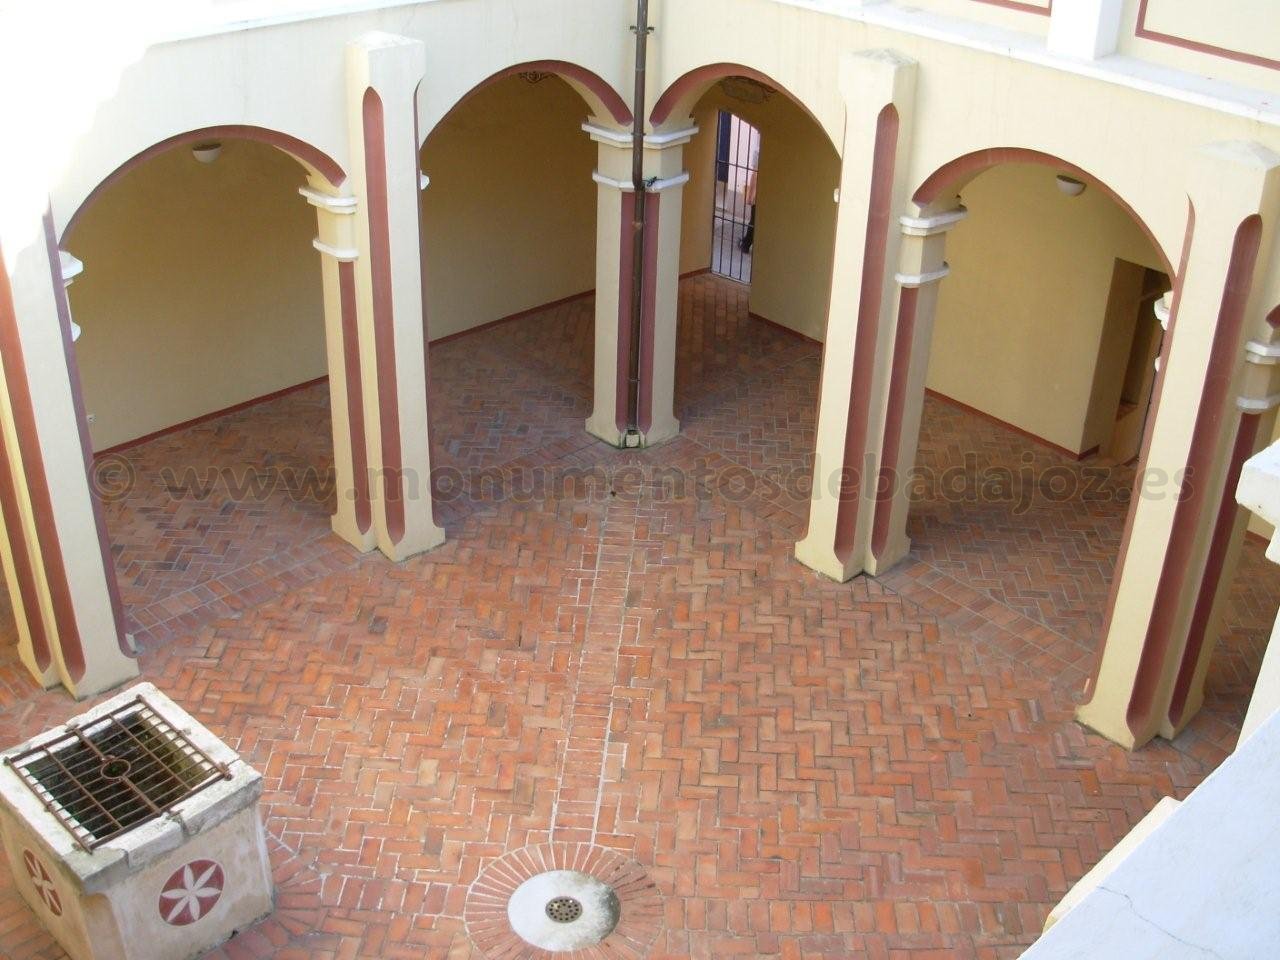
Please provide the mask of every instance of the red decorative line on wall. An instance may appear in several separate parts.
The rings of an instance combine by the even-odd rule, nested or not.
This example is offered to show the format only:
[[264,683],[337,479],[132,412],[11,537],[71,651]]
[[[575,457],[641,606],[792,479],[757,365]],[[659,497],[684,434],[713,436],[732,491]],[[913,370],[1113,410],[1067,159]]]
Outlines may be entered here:
[[367,184],[374,333],[378,379],[379,414],[385,493],[385,508],[387,531],[393,543],[399,543],[405,534],[405,512],[396,364],[391,265],[384,110],[380,96],[371,88],[366,90],[363,102],[363,130]]
[[629,359],[633,302],[634,249],[635,193],[628,191],[621,195],[621,223],[618,302],[618,331],[615,412],[615,420],[618,431],[623,432],[627,429],[630,368]]
[[893,492],[895,488],[907,391],[915,334],[915,327],[919,289],[915,287],[902,288],[899,303],[899,316],[891,367],[891,375],[880,470],[880,478],[876,490],[876,505],[873,525],[872,552],[877,557],[883,554],[888,542],[893,510]]
[[354,512],[358,529],[362,534],[367,533],[371,525],[371,503],[365,429],[361,364],[358,337],[356,294],[353,263],[340,261],[338,268],[347,412],[355,497]]
[[1052,12],[1053,0],[1049,0],[1048,6],[1043,7],[1032,4],[1017,2],[1013,0],[974,0],[977,2],[989,5],[1042,16],[1050,16]]
[[644,241],[644,287],[640,350],[639,377],[638,427],[643,434],[651,430],[653,419],[654,344],[655,338],[658,259],[658,241],[661,193],[648,193],[646,197]]
[[1136,37],[1253,65],[1280,71],[1280,61],[1262,56],[1152,30],[1146,27],[1146,22],[1149,0],[1141,0],[1135,32]]
[[881,301],[883,294],[900,117],[895,106],[889,103],[879,113],[875,138],[861,285],[855,335],[853,363],[840,495],[837,511],[834,550],[841,563],[847,562],[854,547],[861,500],[863,459],[867,442],[876,347],[879,337]]
[[88,431],[86,410],[73,340],[70,308],[65,281],[62,276],[61,262],[52,211],[45,214],[45,230],[53,291],[60,327],[63,348],[78,435],[99,547],[99,551],[119,648],[125,656],[134,656],[126,634],[124,612],[116,571],[110,549],[109,537],[101,502],[94,484],[94,456]]

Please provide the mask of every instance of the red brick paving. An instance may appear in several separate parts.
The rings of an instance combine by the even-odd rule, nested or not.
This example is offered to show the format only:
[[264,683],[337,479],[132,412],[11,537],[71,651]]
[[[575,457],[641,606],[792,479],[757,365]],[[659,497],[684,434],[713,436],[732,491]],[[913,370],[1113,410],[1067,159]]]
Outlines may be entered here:
[[[648,452],[619,454],[582,435],[588,398],[589,300],[451,342],[433,351],[433,428],[438,460],[450,466],[595,469],[580,497],[454,498],[440,508],[451,542],[400,566],[335,545],[318,504],[170,503],[152,482],[111,514],[135,615],[221,581],[238,586],[159,622],[142,657],[143,673],[244,754],[267,778],[263,803],[279,897],[276,914],[214,954],[226,958],[482,957],[463,924],[469,885],[499,858],[527,846],[590,843],[639,864],[664,898],[652,957],[1004,957],[1018,954],[1064,891],[1163,795],[1185,796],[1231,749],[1280,594],[1278,571],[1250,544],[1204,711],[1181,738],[1130,755],[1075,725],[1072,710],[1092,645],[1124,509],[1111,502],[1032,503],[1030,510],[927,499],[914,513],[915,556],[886,578],[834,585],[791,559],[805,512],[774,479],[809,463],[817,348],[746,318],[740,287],[703,277],[684,284],[679,403],[687,434]],[[325,465],[322,387],[130,453],[151,472],[170,462]],[[1065,463],[984,421],[931,401],[921,463],[1019,466],[1024,451],[1045,467]],[[0,658],[0,744],[18,742],[81,709],[61,694],[33,691],[6,644]],[[0,955],[19,960],[61,955],[0,874]],[[702,479],[680,496],[663,495],[672,465]],[[148,535],[166,546],[158,560],[145,550]]]

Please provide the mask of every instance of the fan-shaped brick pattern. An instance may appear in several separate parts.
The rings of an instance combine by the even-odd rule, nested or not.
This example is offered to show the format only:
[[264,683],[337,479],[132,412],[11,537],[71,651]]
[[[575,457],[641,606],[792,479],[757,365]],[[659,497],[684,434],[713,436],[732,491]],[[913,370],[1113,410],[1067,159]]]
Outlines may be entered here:
[[[469,937],[482,956],[491,960],[541,960],[552,957],[570,960],[637,960],[647,957],[662,928],[664,908],[662,893],[640,864],[612,850],[591,844],[552,842],[514,850],[485,867],[470,887],[463,914]],[[588,874],[610,886],[618,898],[621,910],[618,925],[602,943],[571,952],[552,953],[526,943],[514,932],[507,917],[507,902],[519,886],[536,875],[555,870],[569,870]]]

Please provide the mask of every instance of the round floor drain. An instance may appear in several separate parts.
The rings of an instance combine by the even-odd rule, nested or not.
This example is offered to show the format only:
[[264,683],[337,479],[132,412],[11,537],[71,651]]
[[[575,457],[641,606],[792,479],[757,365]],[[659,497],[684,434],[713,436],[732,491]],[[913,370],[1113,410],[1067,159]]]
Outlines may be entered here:
[[549,901],[546,907],[547,917],[558,923],[571,923],[579,919],[583,913],[582,903],[571,897],[557,897]]
[[515,933],[529,944],[550,952],[569,952],[601,943],[618,926],[621,910],[618,896],[608,884],[588,874],[571,870],[554,870],[534,875],[518,886],[507,902],[508,919]]

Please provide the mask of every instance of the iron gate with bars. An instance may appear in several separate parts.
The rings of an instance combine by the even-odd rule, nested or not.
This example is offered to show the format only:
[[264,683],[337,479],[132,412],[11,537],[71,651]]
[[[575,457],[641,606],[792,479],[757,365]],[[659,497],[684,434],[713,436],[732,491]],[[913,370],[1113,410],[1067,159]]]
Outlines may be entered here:
[[712,230],[711,269],[713,273],[744,283],[750,283],[752,275],[752,255],[755,236],[755,196],[757,181],[760,136],[757,129],[730,112],[719,111],[715,163],[715,193]]

